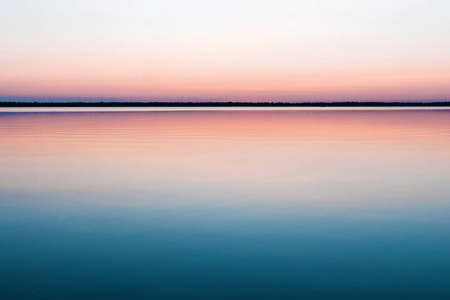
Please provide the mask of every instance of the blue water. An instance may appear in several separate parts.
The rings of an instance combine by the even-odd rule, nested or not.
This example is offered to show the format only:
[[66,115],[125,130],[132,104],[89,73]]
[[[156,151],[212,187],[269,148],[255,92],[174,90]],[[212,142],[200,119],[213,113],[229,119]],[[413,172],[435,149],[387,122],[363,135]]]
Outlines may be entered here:
[[450,299],[450,137],[450,110],[378,111],[295,110],[291,111],[223,111],[122,112],[0,113],[0,299]]

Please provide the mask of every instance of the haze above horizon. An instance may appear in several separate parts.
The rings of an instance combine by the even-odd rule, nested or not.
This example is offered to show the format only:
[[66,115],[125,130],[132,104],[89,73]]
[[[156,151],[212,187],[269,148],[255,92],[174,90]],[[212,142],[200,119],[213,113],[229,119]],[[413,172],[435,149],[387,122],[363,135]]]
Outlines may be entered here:
[[334,1],[330,0],[308,1],[278,0],[231,0],[226,2],[199,0],[137,1],[125,2],[100,0],[60,1],[45,0],[37,2],[22,0],[10,1],[0,0],[0,101],[34,101],[38,99],[99,99],[184,101],[434,101],[450,99],[450,38],[448,34],[450,2],[442,0],[387,1],[383,0],[369,2],[354,0]]

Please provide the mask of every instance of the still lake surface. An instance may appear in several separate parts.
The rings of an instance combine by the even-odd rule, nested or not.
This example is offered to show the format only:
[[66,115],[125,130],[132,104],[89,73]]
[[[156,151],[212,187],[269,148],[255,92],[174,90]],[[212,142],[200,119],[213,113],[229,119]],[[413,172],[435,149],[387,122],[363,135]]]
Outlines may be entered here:
[[289,299],[450,299],[450,110],[446,109],[167,109],[93,110],[3,109],[0,113],[0,299]]

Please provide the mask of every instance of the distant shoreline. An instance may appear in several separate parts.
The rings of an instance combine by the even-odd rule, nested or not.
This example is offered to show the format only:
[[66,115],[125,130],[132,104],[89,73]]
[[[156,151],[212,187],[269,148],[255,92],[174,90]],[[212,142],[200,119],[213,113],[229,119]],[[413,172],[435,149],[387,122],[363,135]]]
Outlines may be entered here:
[[299,103],[287,102],[0,102],[0,107],[450,107],[450,101],[441,101],[437,102],[303,102]]

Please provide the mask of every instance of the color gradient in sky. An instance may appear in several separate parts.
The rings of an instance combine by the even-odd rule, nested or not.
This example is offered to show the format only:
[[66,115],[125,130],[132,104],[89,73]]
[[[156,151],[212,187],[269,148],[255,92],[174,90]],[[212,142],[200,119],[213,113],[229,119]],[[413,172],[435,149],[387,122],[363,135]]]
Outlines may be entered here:
[[74,0],[0,0],[0,100],[24,97],[31,99],[50,97],[112,98],[136,100],[178,100],[288,101],[445,100],[450,99],[450,0],[380,0],[374,1],[352,0],[318,0],[314,1],[286,0],[234,0],[222,1],[192,0],[188,1],[174,0],[156,1]]

